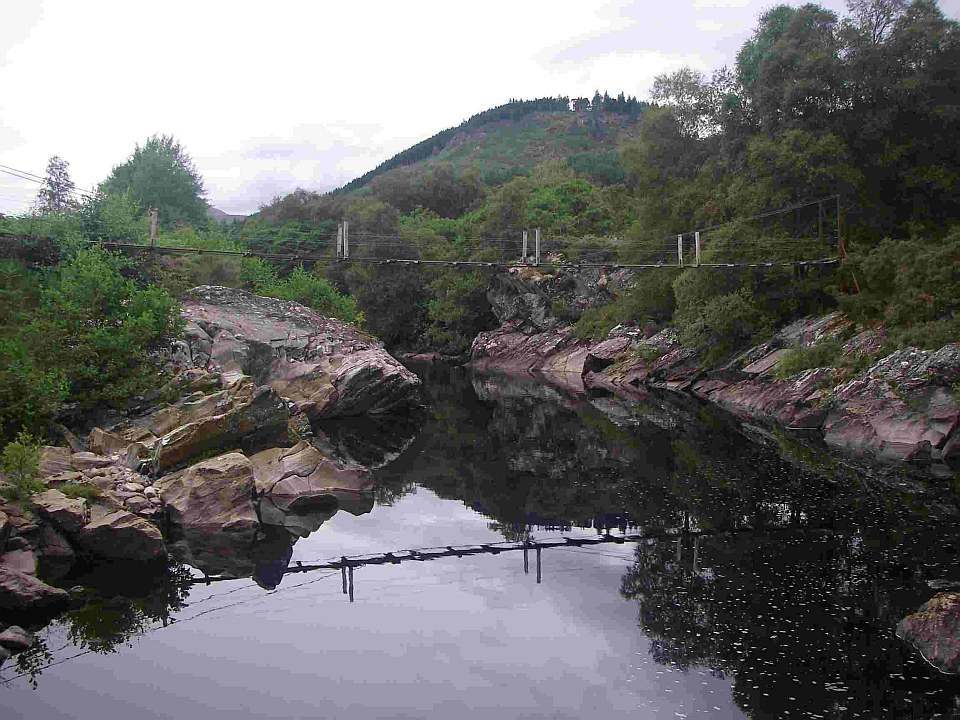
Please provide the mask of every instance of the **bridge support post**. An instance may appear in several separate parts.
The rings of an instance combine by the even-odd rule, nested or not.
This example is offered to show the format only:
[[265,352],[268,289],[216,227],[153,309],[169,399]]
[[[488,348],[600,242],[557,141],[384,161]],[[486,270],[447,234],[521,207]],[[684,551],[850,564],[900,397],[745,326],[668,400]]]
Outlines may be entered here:
[[524,265],[527,263],[528,253],[528,231],[524,230],[522,233],[522,252],[521,261]]
[[678,267],[683,267],[683,235],[681,234],[677,236],[677,243]]
[[336,257],[339,261],[343,256],[343,242],[344,238],[343,231],[343,223],[339,222],[337,228],[336,253]]
[[528,549],[528,543],[526,540],[524,543],[523,553],[524,565],[524,570],[525,574],[529,574]]
[[342,585],[342,593],[346,595],[348,591],[347,582],[347,562],[346,557],[341,557],[341,563]]
[[535,228],[535,265],[540,266],[540,252],[541,230],[540,228]]
[[349,565],[348,570],[349,592],[349,600],[352,604],[354,601],[354,582],[353,577],[354,573],[354,569],[352,565]]
[[343,221],[343,255],[344,259],[349,259],[349,221]]
[[159,220],[157,208],[151,208],[149,211],[149,235],[151,248],[155,251],[157,245],[158,233],[158,226]]
[[695,264],[698,268],[701,263],[701,255],[700,232],[696,230],[695,235]]

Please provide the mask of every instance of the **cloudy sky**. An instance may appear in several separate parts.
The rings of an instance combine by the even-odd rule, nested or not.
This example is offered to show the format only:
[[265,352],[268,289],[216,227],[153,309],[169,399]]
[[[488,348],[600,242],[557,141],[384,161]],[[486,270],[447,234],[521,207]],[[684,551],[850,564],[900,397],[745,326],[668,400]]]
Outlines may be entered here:
[[[584,0],[570,4],[547,0],[488,0],[480,4],[425,0],[331,2],[324,0],[258,2],[199,0],[157,3],[61,0],[4,2],[0,17],[0,164],[42,175],[49,155],[58,154],[68,160],[77,187],[91,188],[129,155],[136,143],[155,133],[174,134],[189,151],[205,179],[209,202],[228,212],[247,213],[297,186],[321,191],[340,185],[415,142],[505,100],[549,95],[590,96],[595,89],[646,96],[655,75],[686,65],[706,71],[731,62],[769,0]],[[37,189],[30,183],[0,173],[0,213],[27,209]],[[960,0],[940,0],[949,16],[960,17]],[[842,11],[845,0],[820,0],[823,6]]]

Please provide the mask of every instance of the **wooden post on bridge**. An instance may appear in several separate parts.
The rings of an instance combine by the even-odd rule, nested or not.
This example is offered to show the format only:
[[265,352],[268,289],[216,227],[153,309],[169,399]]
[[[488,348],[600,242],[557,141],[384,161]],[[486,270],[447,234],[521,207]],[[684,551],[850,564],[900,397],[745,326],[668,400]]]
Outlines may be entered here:
[[336,253],[336,257],[339,261],[343,256],[343,223],[339,222],[337,228]]
[[522,263],[526,265],[528,254],[528,231],[524,230],[522,233]]
[[345,220],[343,222],[343,256],[345,259],[349,259],[349,222]]
[[535,265],[540,266],[540,252],[541,230],[540,228],[536,228],[534,232],[535,232]]
[[678,267],[683,267],[683,235],[681,234],[677,236],[677,245],[678,263]]
[[701,253],[700,236],[700,232],[696,230],[695,235],[695,265],[699,267],[701,262]]
[[156,248],[158,236],[158,208],[151,208],[149,211],[149,235],[151,248]]

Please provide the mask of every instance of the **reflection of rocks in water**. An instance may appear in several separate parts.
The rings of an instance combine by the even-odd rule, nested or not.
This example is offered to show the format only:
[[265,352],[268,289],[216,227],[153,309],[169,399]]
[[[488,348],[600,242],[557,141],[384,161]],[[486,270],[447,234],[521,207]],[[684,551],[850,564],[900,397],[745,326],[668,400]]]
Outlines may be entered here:
[[381,468],[396,459],[415,439],[423,423],[423,418],[419,412],[408,415],[382,415],[340,418],[336,422],[316,423],[313,428],[315,435],[310,442],[322,451],[347,463],[361,465],[371,469]]

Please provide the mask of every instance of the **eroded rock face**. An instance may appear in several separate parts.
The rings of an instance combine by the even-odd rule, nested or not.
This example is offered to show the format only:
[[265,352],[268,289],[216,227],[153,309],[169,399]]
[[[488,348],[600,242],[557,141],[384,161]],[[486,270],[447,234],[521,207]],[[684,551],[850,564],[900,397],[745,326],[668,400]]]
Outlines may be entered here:
[[945,673],[955,674],[960,672],[960,592],[945,592],[937,595],[922,606],[915,613],[904,618],[897,626],[896,633],[898,637],[914,646],[926,660]]
[[79,541],[81,546],[92,555],[101,558],[146,561],[158,560],[166,557],[166,550],[162,535],[157,527],[148,521],[124,510],[117,510],[100,516],[89,523],[81,530]]
[[65,608],[69,601],[69,597],[65,590],[53,587],[31,575],[14,570],[0,565],[0,610],[20,611],[27,610],[56,612]]
[[383,350],[382,345],[350,324],[324,317],[301,305],[222,287],[202,286],[189,291],[183,299],[183,315],[187,322],[186,334],[190,363],[229,378],[247,375],[258,385],[268,385],[295,404],[295,410],[314,418],[385,412],[410,401],[420,384],[419,379]]

